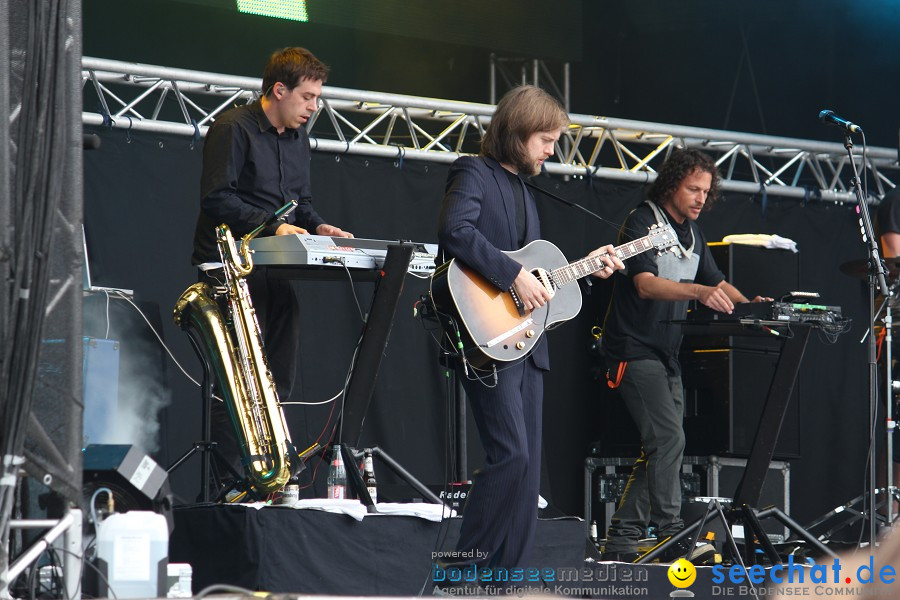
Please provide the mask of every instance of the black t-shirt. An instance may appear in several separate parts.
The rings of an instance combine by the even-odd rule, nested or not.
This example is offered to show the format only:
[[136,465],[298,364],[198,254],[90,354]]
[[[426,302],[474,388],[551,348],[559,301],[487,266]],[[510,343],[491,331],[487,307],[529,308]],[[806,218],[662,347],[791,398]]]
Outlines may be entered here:
[[[634,256],[626,261],[627,273],[617,272],[614,276],[614,285],[612,297],[604,325],[602,345],[605,354],[611,361],[623,361],[654,358],[662,361],[670,372],[676,374],[680,373],[678,357],[682,334],[680,326],[668,324],[663,321],[682,318],[676,302],[645,299],[639,298],[632,279],[636,274],[646,272],[658,276],[657,255],[653,250]],[[686,248],[690,248],[692,232],[695,243],[693,250],[699,257],[699,265],[694,282],[705,285],[716,285],[725,279],[708,249],[706,239],[697,223],[686,219],[681,225],[670,219],[670,223],[678,236],[680,243]],[[644,236],[657,221],[649,205],[642,203],[629,216],[620,231],[618,243],[620,245]]]

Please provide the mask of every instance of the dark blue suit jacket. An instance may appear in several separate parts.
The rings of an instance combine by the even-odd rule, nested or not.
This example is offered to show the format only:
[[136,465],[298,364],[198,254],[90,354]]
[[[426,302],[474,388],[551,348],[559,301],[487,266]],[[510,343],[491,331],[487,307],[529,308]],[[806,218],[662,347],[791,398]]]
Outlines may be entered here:
[[[456,160],[451,167],[441,209],[438,235],[441,261],[458,259],[481,274],[501,290],[509,290],[521,268],[520,264],[501,252],[519,249],[516,233],[516,209],[515,196],[506,173],[497,161],[483,156],[466,156]],[[525,244],[540,238],[540,226],[535,201],[529,190],[523,185],[526,213]],[[531,355],[537,368],[550,369],[546,342],[543,337]]]

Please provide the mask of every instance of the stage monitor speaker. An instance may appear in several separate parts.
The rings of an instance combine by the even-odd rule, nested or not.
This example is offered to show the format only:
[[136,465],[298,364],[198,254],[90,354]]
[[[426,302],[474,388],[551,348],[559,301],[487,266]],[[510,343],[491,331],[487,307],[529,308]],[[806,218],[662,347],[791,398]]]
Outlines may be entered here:
[[[685,336],[680,357],[685,394],[686,455],[718,455],[749,456],[757,427],[779,357],[781,342],[773,337],[735,336],[731,337]],[[758,295],[779,298],[788,292],[799,290],[800,274],[799,254],[788,250],[764,248],[746,245],[713,243],[709,246],[713,257],[729,282],[750,298]],[[802,382],[798,378],[785,416],[775,453],[776,458],[796,458],[799,454],[799,419]]]
[[[772,378],[779,359],[778,353],[761,350],[724,348],[713,350],[697,350],[682,353],[681,358],[683,382],[685,390],[685,411],[684,428],[686,440],[685,455],[714,455],[749,456]],[[775,452],[775,458],[795,458],[799,456],[799,428],[800,418],[799,385],[795,385],[784,419]]]

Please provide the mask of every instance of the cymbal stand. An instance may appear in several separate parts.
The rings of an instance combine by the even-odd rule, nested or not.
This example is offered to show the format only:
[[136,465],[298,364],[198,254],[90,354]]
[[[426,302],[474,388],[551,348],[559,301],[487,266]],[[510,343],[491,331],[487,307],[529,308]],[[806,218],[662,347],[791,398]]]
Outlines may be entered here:
[[[885,488],[886,496],[886,504],[885,513],[887,522],[890,526],[894,519],[893,508],[893,501],[897,493],[893,479],[894,463],[893,454],[893,435],[896,425],[893,416],[893,399],[894,395],[893,382],[892,345],[892,312],[889,299],[885,299],[885,314],[884,321],[885,331],[884,348],[886,381],[885,394],[886,403],[885,424],[885,433],[886,437],[885,446],[886,484]],[[896,294],[896,289],[891,291]]]

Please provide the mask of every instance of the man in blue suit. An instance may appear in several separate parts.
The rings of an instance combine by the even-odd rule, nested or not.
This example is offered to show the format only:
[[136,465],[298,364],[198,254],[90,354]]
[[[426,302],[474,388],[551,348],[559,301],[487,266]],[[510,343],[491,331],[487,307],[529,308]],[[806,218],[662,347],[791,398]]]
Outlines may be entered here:
[[[455,258],[476,271],[502,291],[514,290],[528,311],[544,306],[551,295],[527,269],[501,251],[516,251],[541,236],[535,200],[521,178],[538,174],[544,161],[554,154],[554,147],[569,119],[558,101],[536,86],[520,86],[507,93],[500,101],[481,144],[480,156],[459,158],[451,167],[441,210],[438,234],[443,260]],[[469,398],[486,457],[486,464],[478,475],[466,505],[457,552],[479,568],[512,568],[528,566],[536,528],[540,473],[543,373],[550,368],[546,341],[542,339],[528,357],[497,369],[496,385],[492,375],[458,367],[457,373]],[[610,254],[602,258],[603,265],[594,275],[605,279],[624,265],[612,255],[611,245],[592,251],[591,256]]]

